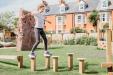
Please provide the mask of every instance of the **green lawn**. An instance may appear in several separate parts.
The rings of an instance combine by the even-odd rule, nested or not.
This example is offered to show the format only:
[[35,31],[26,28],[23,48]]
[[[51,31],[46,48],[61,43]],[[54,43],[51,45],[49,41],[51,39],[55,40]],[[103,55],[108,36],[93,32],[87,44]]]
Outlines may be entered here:
[[[105,62],[105,50],[97,50],[97,47],[93,46],[84,46],[66,45],[68,46],[60,45],[52,45],[49,49],[53,54],[59,56],[59,72],[54,73],[51,68],[50,70],[46,71],[44,67],[44,62],[43,49],[40,45],[40,49],[39,47],[36,52],[37,54],[37,70],[35,72],[31,72],[30,69],[30,61],[28,56],[29,52],[29,51],[16,52],[16,48],[0,49],[0,54],[3,55],[1,54],[16,55],[23,55],[24,57],[24,68],[22,69],[18,69],[17,64],[17,62],[16,61],[6,60],[0,60],[0,75],[81,75],[78,72],[78,62],[77,58],[82,57],[86,58],[87,64],[85,73],[82,75],[106,75],[106,69],[101,69],[100,64],[103,62]],[[67,71],[67,53],[74,53],[74,69],[71,71]]]

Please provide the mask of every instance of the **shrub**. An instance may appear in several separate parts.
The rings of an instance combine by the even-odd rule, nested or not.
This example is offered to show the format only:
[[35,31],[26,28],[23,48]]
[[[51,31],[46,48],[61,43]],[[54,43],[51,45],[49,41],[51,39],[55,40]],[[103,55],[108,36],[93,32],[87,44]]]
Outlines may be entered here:
[[100,32],[105,33],[106,29],[101,29]]
[[79,33],[85,33],[86,31],[82,29],[78,28],[80,27],[74,27],[76,28],[72,28],[70,31],[70,33],[76,33],[74,32]]
[[105,23],[103,26],[103,29],[108,29],[109,27],[109,23]]
[[77,40],[73,39],[70,39],[66,40],[63,42],[65,46],[66,45],[88,45],[97,46],[97,42],[96,38],[92,37],[82,36],[82,37],[75,39]]
[[77,39],[76,38],[75,44],[84,45],[88,45],[97,46],[97,42],[96,38],[92,37],[89,37],[83,36],[81,37]]
[[46,34],[55,34],[55,31],[45,31]]
[[71,39],[67,40],[64,40],[64,43],[63,41],[64,45],[75,45],[75,39]]

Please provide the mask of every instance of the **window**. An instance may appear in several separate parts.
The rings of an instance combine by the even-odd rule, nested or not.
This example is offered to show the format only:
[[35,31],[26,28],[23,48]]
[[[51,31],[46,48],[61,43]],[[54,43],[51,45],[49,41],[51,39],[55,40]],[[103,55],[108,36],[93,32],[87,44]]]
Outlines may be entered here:
[[102,21],[105,21],[106,17],[106,14],[102,14]]
[[57,16],[56,19],[56,25],[64,25],[65,21],[65,16]]
[[82,22],[82,16],[80,14],[77,18],[77,22],[80,23]]
[[84,10],[84,4],[80,4],[80,5],[79,9],[82,10]]
[[65,5],[63,3],[60,7],[60,13],[64,13],[65,11]]
[[76,21],[74,21],[78,24],[86,23],[85,22],[85,18],[84,14],[78,14],[80,15],[76,15],[75,18]]
[[106,12],[104,12],[100,14],[100,20],[103,22],[108,22],[109,21],[108,17],[108,13]]
[[108,6],[108,0],[103,0],[102,2],[102,6],[103,8],[107,8]]
[[81,0],[79,6],[79,10],[84,10],[85,8],[85,2]]

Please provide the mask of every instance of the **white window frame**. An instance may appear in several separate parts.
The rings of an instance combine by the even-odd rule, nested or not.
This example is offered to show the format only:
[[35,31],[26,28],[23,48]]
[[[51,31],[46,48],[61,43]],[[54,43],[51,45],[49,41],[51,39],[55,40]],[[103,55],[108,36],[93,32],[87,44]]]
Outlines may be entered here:
[[[56,16],[56,25],[64,25],[65,23],[65,16]],[[60,19],[60,20],[59,21],[59,19]]]
[[84,11],[85,7],[85,2],[84,1],[80,1],[79,8],[80,11]]
[[108,2],[110,1],[106,0],[102,0],[101,3],[102,8],[108,8]]
[[107,12],[101,12],[100,15],[100,21],[103,22],[108,22],[109,20],[109,13]]
[[65,13],[65,5],[63,4],[61,5],[60,6],[60,13]]
[[[78,14],[76,15],[75,13],[75,24],[85,24],[85,20],[86,22],[85,18],[86,20],[85,15],[83,14]],[[82,19],[79,18],[80,16],[81,18]]]

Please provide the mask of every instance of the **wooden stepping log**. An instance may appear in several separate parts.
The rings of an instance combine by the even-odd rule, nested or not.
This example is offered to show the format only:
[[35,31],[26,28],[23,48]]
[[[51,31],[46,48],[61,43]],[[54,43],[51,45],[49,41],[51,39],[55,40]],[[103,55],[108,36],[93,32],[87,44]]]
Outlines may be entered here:
[[0,55],[0,59],[3,60],[17,60],[18,62],[18,66],[19,68],[23,68],[23,56],[10,55]]
[[47,70],[50,69],[50,56],[46,56],[45,59],[45,67]]
[[54,72],[58,72],[58,56],[52,56],[52,61],[53,59],[52,63],[53,61],[53,70]]
[[35,58],[31,58],[30,62],[31,60],[31,71],[35,71],[36,69],[36,56]]
[[85,58],[77,58],[79,61],[79,73],[82,74],[84,73],[85,69]]
[[68,63],[67,62],[68,66],[68,69],[69,71],[73,69],[73,55],[75,54],[71,53],[66,54],[68,55],[67,61]]

